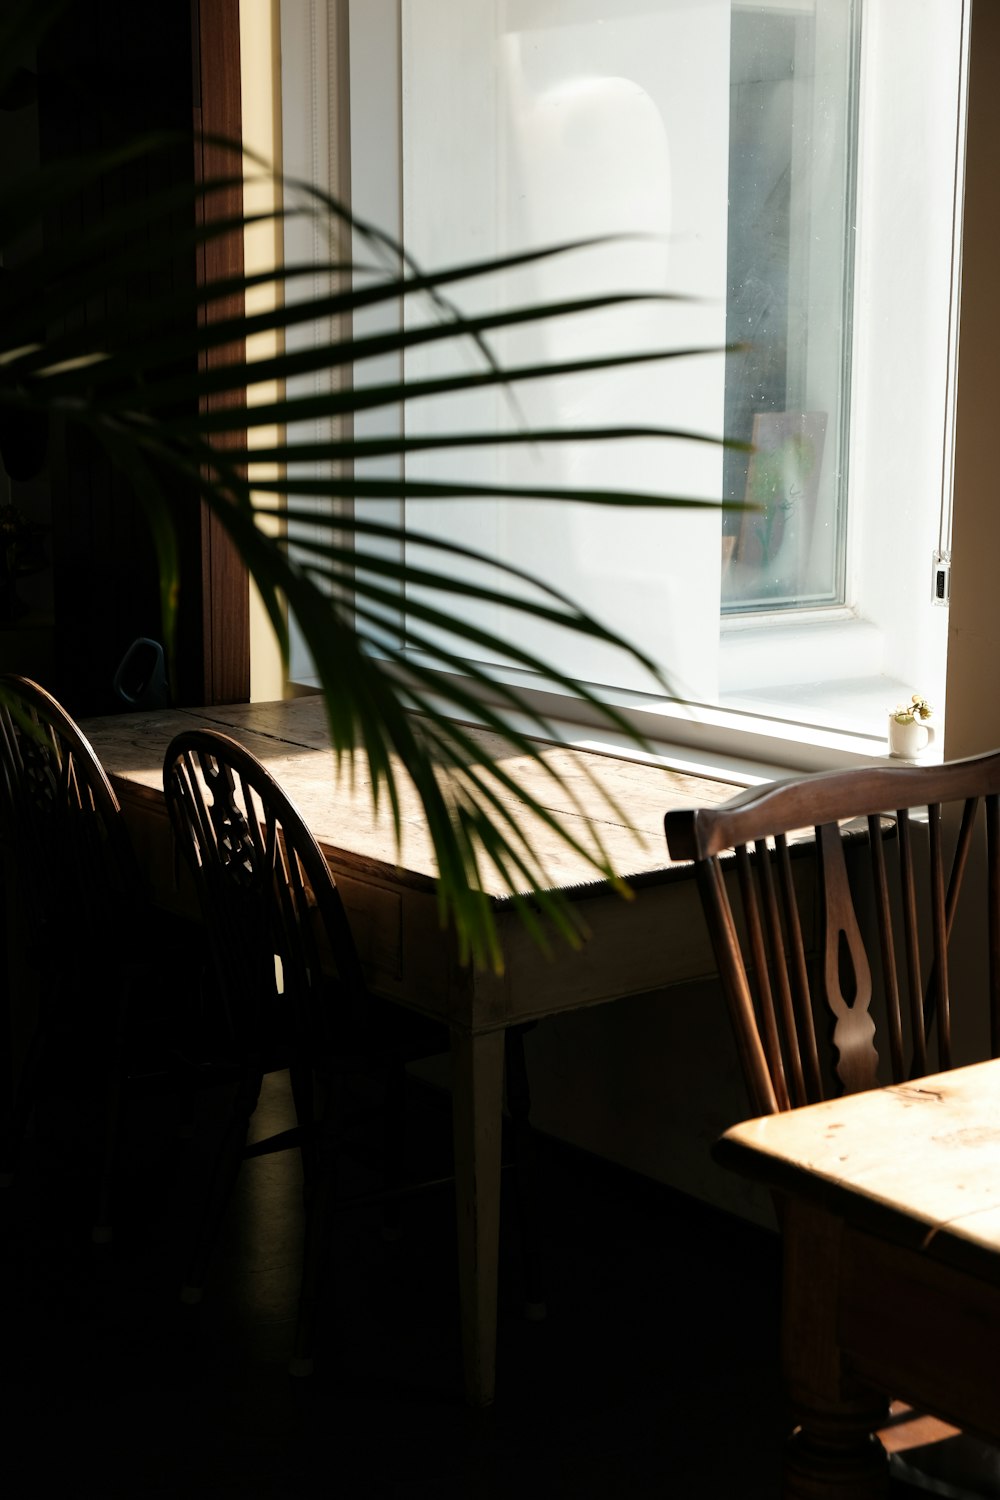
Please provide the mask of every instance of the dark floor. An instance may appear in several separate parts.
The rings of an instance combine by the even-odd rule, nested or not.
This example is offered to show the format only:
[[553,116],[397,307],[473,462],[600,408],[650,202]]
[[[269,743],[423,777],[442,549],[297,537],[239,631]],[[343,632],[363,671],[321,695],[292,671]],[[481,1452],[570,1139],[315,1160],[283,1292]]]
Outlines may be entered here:
[[[497,1401],[486,1413],[467,1410],[461,1401],[453,1211],[448,1188],[406,1202],[402,1238],[386,1243],[378,1208],[343,1216],[314,1378],[295,1381],[286,1374],[297,1284],[300,1194],[292,1154],[246,1162],[208,1293],[198,1309],[180,1307],[186,1195],[198,1158],[197,1142],[178,1141],[160,1122],[174,1117],[167,1100],[131,1113],[143,1146],[126,1180],[113,1247],[97,1252],[89,1241],[89,1204],[67,1144],[85,1141],[86,1101],[78,1118],[54,1118],[36,1133],[15,1184],[0,1195],[3,1230],[4,1472],[20,1475],[9,1495],[204,1496],[505,1497],[775,1496],[784,1419],[776,1362],[778,1252],[773,1238],[566,1148],[539,1141],[549,1319],[530,1324],[522,1316],[515,1205],[504,1203]],[[407,1106],[414,1166],[431,1171],[448,1156],[448,1106],[443,1096],[413,1084]],[[277,1083],[262,1107],[279,1113],[285,1100]]]
[[[779,1491],[780,1451],[787,1424],[777,1369],[779,1247],[773,1236],[569,1149],[540,1140],[548,1320],[531,1324],[522,1318],[516,1213],[504,1200],[497,1403],[485,1413],[467,1410],[461,1401],[453,1212],[447,1188],[407,1201],[402,1238],[387,1243],[377,1208],[343,1216],[312,1379],[292,1380],[287,1373],[297,1284],[300,1213],[295,1158],[288,1154],[246,1162],[206,1299],[194,1310],[178,1304],[187,1227],[183,1206],[197,1172],[203,1118],[193,1141],[176,1138],[174,1109],[164,1099],[132,1110],[133,1153],[112,1248],[98,1251],[89,1242],[89,1190],[81,1187],[88,1100],[58,1106],[37,1130],[15,1183],[0,1195],[4,1361],[3,1450],[4,1495],[245,1497],[249,1500],[320,1495],[476,1500],[632,1497],[775,1497]],[[408,1103],[413,1165],[431,1171],[448,1157],[448,1107],[444,1097],[414,1083]],[[279,1122],[285,1101],[280,1078],[271,1083],[261,1109]]]

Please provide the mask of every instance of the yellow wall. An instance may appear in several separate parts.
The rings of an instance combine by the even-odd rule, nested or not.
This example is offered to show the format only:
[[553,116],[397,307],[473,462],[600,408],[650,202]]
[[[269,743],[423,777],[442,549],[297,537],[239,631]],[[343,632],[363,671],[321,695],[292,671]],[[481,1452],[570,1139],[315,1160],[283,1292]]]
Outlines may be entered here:
[[[280,165],[280,102],[277,96],[280,74],[278,0],[240,0],[241,77],[244,143],[249,154],[245,161],[244,201],[246,214],[266,212],[280,206],[280,186],[270,172],[250,158],[257,157],[269,164]],[[285,689],[285,675],[277,642],[255,586],[251,582],[250,621],[251,701],[269,701],[283,697]],[[245,237],[245,262],[247,274],[269,269],[281,260],[281,225],[273,220],[247,229]],[[263,311],[274,305],[275,287],[266,285],[247,294],[247,314]],[[277,335],[263,333],[248,341],[248,359],[265,358],[276,351]],[[250,404],[273,401],[282,394],[274,383],[252,387],[247,396]],[[275,444],[280,435],[274,428],[251,429],[249,437],[250,447]]]

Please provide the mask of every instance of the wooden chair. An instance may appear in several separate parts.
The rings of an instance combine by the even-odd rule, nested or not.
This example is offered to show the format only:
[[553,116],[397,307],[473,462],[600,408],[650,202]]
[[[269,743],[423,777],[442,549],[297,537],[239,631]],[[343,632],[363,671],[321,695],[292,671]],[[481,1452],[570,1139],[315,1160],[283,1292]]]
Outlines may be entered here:
[[[664,826],[671,858],[695,860],[699,890],[755,1116],[784,1111],[831,1096],[900,1083],[1000,1051],[1000,752],[937,766],[890,766],[819,774],[747,791],[720,807],[667,813]],[[951,1462],[996,1465],[995,1455],[960,1435]],[[919,1484],[920,1463],[907,1468],[899,1435],[884,1427],[880,1435],[894,1454],[895,1470]],[[953,931],[963,931],[960,1009],[950,946]],[[921,1443],[950,1438],[955,1430],[922,1418]],[[971,936],[985,936],[979,970],[970,989]]]
[[[446,1029],[369,994],[341,898],[321,850],[292,803],[259,760],[234,741],[210,730],[178,734],[166,750],[163,785],[177,841],[194,875],[225,1011],[226,1045],[238,1068],[238,1083],[214,1170],[214,1180],[182,1296],[189,1303],[200,1299],[221,1220],[244,1157],[297,1147],[302,1159],[306,1213],[300,1301],[291,1373],[303,1375],[312,1371],[312,1342],[322,1269],[335,1201],[334,1182],[339,1152],[337,1090],[345,1075],[386,1067],[391,1097],[399,1101],[404,1062],[448,1050]],[[296,1120],[295,1127],[247,1147],[247,1136],[265,1072],[288,1067]],[[394,1109],[389,1140],[402,1143],[402,1122]],[[390,1160],[389,1187],[398,1187],[399,1171]]]
[[[949,943],[977,834],[985,822],[986,866],[982,887],[987,939],[989,1056],[1000,1053],[1000,752],[938,766],[892,766],[818,774],[749,791],[716,808],[667,813],[664,824],[671,858],[695,860],[699,888],[754,1110],[762,1115],[817,1100],[832,1092],[855,1091],[950,1068],[953,1052]],[[867,902],[861,902],[847,870],[868,867]],[[815,864],[816,882],[805,879],[802,861]],[[728,890],[733,881],[739,891],[738,918]],[[805,843],[789,836],[807,831]]]
[[[27,1125],[50,1071],[61,1057],[91,1095],[103,1095],[103,1138],[93,1237],[98,1244],[111,1240],[111,1202],[120,1139],[119,1124],[132,1044],[151,1018],[150,998],[169,961],[169,953],[134,856],[119,802],[86,737],[52,695],[26,678],[5,675],[0,681],[0,829],[7,879],[7,983],[4,988],[4,1178],[10,1181]],[[11,994],[11,977],[34,978],[32,998]]]

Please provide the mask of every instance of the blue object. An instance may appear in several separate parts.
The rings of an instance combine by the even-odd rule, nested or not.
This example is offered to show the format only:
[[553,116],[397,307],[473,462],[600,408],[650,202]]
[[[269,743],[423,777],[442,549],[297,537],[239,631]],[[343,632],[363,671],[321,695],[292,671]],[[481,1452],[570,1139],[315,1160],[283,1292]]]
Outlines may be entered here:
[[131,708],[153,709],[169,707],[170,695],[163,648],[159,643],[149,638],[142,637],[136,639],[128,649],[115,674],[113,685],[116,694]]

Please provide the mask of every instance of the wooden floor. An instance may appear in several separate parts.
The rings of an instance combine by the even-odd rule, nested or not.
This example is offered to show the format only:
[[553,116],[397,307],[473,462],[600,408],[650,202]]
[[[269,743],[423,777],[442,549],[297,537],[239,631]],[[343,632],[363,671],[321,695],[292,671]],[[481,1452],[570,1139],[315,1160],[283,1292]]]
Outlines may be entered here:
[[[115,1244],[100,1253],[90,1245],[85,1151],[97,1110],[79,1078],[44,1110],[15,1184],[0,1195],[2,1235],[3,1459],[7,1495],[234,1497],[257,1500],[326,1495],[437,1500],[606,1500],[610,1497],[774,1500],[786,1417],[777,1370],[779,1244],[768,1234],[567,1148],[540,1141],[549,1319],[535,1324],[521,1318],[515,1206],[505,1203],[497,1403],[488,1413],[468,1412],[460,1399],[453,1214],[447,1189],[408,1202],[400,1240],[386,1241],[376,1209],[343,1217],[314,1378],[296,1382],[287,1376],[301,1227],[298,1183],[287,1156],[246,1163],[207,1299],[195,1310],[177,1303],[187,1225],[183,1205],[197,1176],[205,1118],[199,1117],[194,1140],[177,1139],[172,1103],[159,1098],[132,1113],[134,1142]],[[409,1098],[411,1155],[421,1172],[448,1162],[448,1103],[415,1084]],[[274,1122],[286,1104],[280,1076],[270,1086],[261,1110]]]

